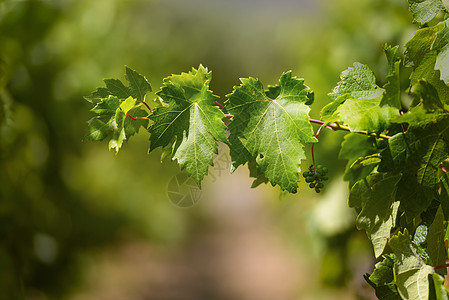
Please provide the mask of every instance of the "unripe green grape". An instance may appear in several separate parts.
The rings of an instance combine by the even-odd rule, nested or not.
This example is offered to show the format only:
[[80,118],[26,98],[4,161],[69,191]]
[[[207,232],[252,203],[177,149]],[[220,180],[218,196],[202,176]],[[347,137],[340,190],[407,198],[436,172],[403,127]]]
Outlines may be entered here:
[[308,177],[310,173],[306,171],[306,172],[303,173],[303,177]]
[[328,176],[323,176],[322,179],[323,181],[327,181],[328,180]]
[[310,177],[306,177],[305,181],[308,183],[315,181],[314,180],[314,178],[309,176]]
[[320,189],[316,187],[315,188],[316,193],[320,193]]
[[323,166],[322,170],[324,173],[328,173],[328,168],[324,167]]
[[318,188],[323,188],[324,186],[324,184],[320,182],[321,183],[317,183],[316,186]]
[[314,188],[315,186],[315,182],[314,184],[313,182],[309,184],[310,189],[311,188]]

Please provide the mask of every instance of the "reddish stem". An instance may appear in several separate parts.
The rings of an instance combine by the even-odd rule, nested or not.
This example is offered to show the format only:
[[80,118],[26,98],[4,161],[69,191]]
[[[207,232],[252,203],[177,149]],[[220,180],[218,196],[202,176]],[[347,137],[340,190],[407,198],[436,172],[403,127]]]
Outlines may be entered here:
[[449,172],[448,171],[443,165],[439,165],[439,168],[445,173]]
[[439,269],[448,268],[449,267],[449,263],[447,263],[442,265],[436,266],[434,266],[433,269],[435,270]]
[[214,103],[222,109],[225,107],[220,103],[218,101],[214,101],[216,102]]
[[131,115],[127,114],[125,115],[127,116],[133,120],[137,120],[140,119],[144,120],[148,120],[148,118],[146,117],[132,117]]
[[154,112],[153,111],[148,104],[144,101],[141,102],[147,107],[150,112]]
[[225,117],[228,117],[231,118],[235,116],[231,114],[225,114],[224,113]]
[[[312,160],[315,172],[316,172],[316,167],[314,153],[314,147],[315,143],[313,143],[311,149]],[[315,138],[317,138],[321,131],[324,125],[324,122],[323,122],[317,131],[316,136],[315,134]],[[317,121],[319,120],[314,120]],[[319,122],[321,122],[320,120]]]
[[[309,119],[310,122],[313,123],[320,124],[322,125],[326,123],[320,120],[313,119]],[[334,128],[330,126],[326,126],[326,128],[331,129],[329,130],[335,131],[335,129]]]
[[324,124],[326,122],[323,121],[309,118],[309,121],[312,123],[320,124]]

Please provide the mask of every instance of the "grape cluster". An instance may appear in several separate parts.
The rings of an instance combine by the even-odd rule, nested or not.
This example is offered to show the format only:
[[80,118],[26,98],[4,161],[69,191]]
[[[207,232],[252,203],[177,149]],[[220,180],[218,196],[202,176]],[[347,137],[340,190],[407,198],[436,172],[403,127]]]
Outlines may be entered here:
[[315,168],[313,164],[309,167],[309,171],[307,171],[303,173],[303,178],[304,176],[306,182],[309,183],[309,188],[314,188],[317,193],[320,193],[321,190],[324,186],[324,181],[328,180],[328,175],[327,177],[328,170],[327,168],[322,166],[323,165],[318,165],[315,170]]

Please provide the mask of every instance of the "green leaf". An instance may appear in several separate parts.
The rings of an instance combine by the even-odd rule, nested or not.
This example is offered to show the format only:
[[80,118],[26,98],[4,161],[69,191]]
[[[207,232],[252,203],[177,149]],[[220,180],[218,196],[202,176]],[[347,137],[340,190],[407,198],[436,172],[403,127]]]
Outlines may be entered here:
[[405,48],[406,48],[405,55],[404,64],[409,67],[413,67],[413,71],[410,77],[411,87],[421,80],[425,80],[436,89],[440,100],[444,103],[449,104],[449,88],[440,78],[440,70],[435,70],[435,66],[437,58],[437,46],[433,44],[436,39],[436,34],[444,28],[444,23],[440,23],[435,26],[426,28],[419,29],[411,40],[406,43]]
[[143,101],[145,100],[145,96],[147,92],[151,92],[152,89],[151,86],[145,77],[128,67],[125,67],[125,75],[126,79],[129,83],[129,87],[128,88],[130,96],[131,96],[139,101]]
[[[440,206],[431,225],[430,225],[427,237],[427,252],[430,258],[433,265],[436,266],[445,264],[448,257],[444,239],[446,230],[443,212]],[[444,275],[447,273],[445,268],[437,270],[437,273]]]
[[399,206],[399,202],[395,201],[395,187],[400,177],[399,175],[391,175],[384,173],[375,173],[359,181],[355,184],[351,190],[349,200],[349,207],[362,207],[356,222],[358,229],[364,229],[367,233],[368,237],[371,239],[376,257],[379,257],[382,253],[390,236],[391,229],[395,226],[397,214]]
[[353,133],[349,134],[345,135],[344,140],[341,145],[339,154],[339,158],[342,159],[348,160],[345,170],[344,176],[344,180],[349,182],[350,188],[359,180],[367,177],[371,173],[375,166],[365,166],[357,164],[353,164],[362,157],[374,154],[378,152],[375,145],[375,138],[364,135]]
[[110,118],[98,117],[99,116],[91,118],[88,122],[88,126],[85,133],[84,139],[87,140],[96,141],[100,141],[106,138],[112,131],[111,125],[110,121],[112,121]]
[[[149,124],[148,115],[149,114],[139,102],[143,101],[147,92],[151,91],[151,87],[144,76],[127,67],[125,75],[130,86],[125,86],[119,79],[105,79],[106,88],[98,88],[89,96],[85,97],[86,100],[96,104],[91,111],[99,115],[89,120],[85,135],[85,140],[102,140],[110,136],[109,149],[115,149],[117,153],[122,146],[124,141],[139,131],[140,127],[147,128]],[[130,118],[140,118],[134,120]]]
[[95,141],[104,139],[114,132],[116,125],[115,117],[118,109],[120,111],[120,100],[113,96],[100,100],[96,105],[96,106],[90,110],[100,116],[95,117],[88,121],[88,125],[84,138],[86,140],[90,140]]
[[421,105],[414,108],[409,112],[393,120],[393,122],[400,123],[409,123],[410,125],[406,133],[400,133],[389,139],[389,150],[391,154],[392,171],[404,173],[398,184],[397,199],[401,202],[401,206],[404,210],[409,221],[426,209],[430,204],[434,196],[438,183],[438,168],[441,162],[448,157],[449,127],[449,112],[441,110],[431,112],[427,112]]
[[434,273],[432,274],[433,284],[434,282],[436,300],[448,300],[449,298],[448,292],[445,287],[444,284],[444,277],[436,273]]
[[355,132],[362,131],[380,133],[390,126],[389,120],[399,114],[397,110],[391,107],[387,106],[380,107],[380,102],[383,97],[381,91],[379,94],[373,95],[375,98],[367,99],[368,98],[348,99],[342,104],[337,111],[339,115],[339,121],[349,126],[350,130]]
[[380,88],[376,84],[376,79],[374,74],[367,65],[366,65],[357,62],[353,64],[353,66],[343,71],[340,75],[341,80],[329,95],[328,95],[331,100],[335,100],[339,96],[347,94],[351,95],[354,98],[371,98],[372,94],[378,94]]
[[394,268],[395,281],[400,295],[403,299],[419,300],[424,299],[428,299],[429,295],[429,282],[428,275],[433,273],[433,268],[425,263],[419,255],[417,247],[410,239],[407,229],[405,229],[403,233],[399,232],[398,235],[392,237],[389,242],[392,250],[393,250],[398,260],[395,265]]
[[357,164],[359,164],[363,166],[371,166],[379,164],[381,161],[380,154],[378,153],[377,153],[363,157],[358,158],[351,166],[352,167],[356,165]]
[[425,263],[430,263],[429,260],[430,257],[426,251],[427,245],[427,240],[429,228],[428,228],[427,224],[423,223],[419,224],[421,225],[418,225],[415,231],[413,238],[413,242],[416,246],[417,252],[421,258]]
[[135,118],[147,118],[145,119],[138,119],[134,120],[129,117],[125,118],[124,124],[125,134],[128,139],[130,137],[137,133],[141,127],[146,128],[144,129],[148,128],[149,123],[148,114],[146,110],[142,107],[142,104],[137,104],[135,107],[131,108],[128,112],[129,115]]
[[440,12],[445,11],[445,8],[441,0],[408,0],[409,4],[409,8],[412,13],[414,18],[414,22],[418,23],[422,25],[429,22]]
[[129,91],[128,89],[120,80],[116,79],[104,79],[104,83],[105,83],[107,88],[111,95],[115,96],[120,99],[125,99],[130,96],[131,96]]
[[186,169],[188,173],[200,187],[203,178],[208,172],[208,167],[213,164],[213,154],[218,152],[217,141],[227,143],[225,132],[226,127],[222,121],[225,116],[214,103],[218,98],[208,89],[212,74],[205,68],[202,66],[189,72],[170,76],[164,79],[163,86],[157,93],[164,105],[156,109],[149,118],[155,122],[150,128],[150,152],[158,147],[166,147],[172,144],[172,158],[177,159],[182,169]]
[[257,168],[256,160],[254,159],[252,159],[252,160],[248,162],[248,168],[250,172],[249,176],[255,178],[251,186],[251,188],[254,188],[258,186],[263,183],[265,184],[268,183],[268,179],[265,177],[264,173],[260,172]]
[[113,122],[112,121],[113,129],[112,137],[109,143],[109,150],[114,149],[117,153],[121,147],[122,147],[123,143],[127,138],[126,134],[125,125],[126,116],[129,111],[136,106],[136,99],[130,97],[123,101],[117,109],[115,113],[115,118]]
[[120,80],[116,79],[105,79],[103,80],[107,88],[100,87],[90,95],[85,97],[86,100],[93,103],[97,103],[106,98],[110,96],[114,96],[122,100],[132,97],[140,101],[144,101],[146,93],[150,92],[152,90],[151,86],[145,77],[137,72],[126,66],[125,69],[125,77],[129,85],[125,86]]
[[107,99],[105,99],[97,104],[94,108],[91,109],[91,111],[97,114],[101,115],[110,116],[115,114],[117,109],[119,108],[121,102],[118,98],[114,97],[110,97]]
[[385,105],[381,108],[380,103],[383,97],[384,90],[376,85],[374,73],[365,65],[358,63],[354,63],[354,66],[349,68],[341,73],[341,80],[329,95],[332,102],[324,107],[321,113],[322,119],[327,123],[336,122],[347,125],[351,131],[363,131],[380,133],[386,129],[389,125],[389,119],[399,114],[398,111],[392,107]]
[[441,205],[445,220],[448,221],[449,219],[449,175],[448,173],[444,173],[440,178],[441,193],[440,196]]
[[425,80],[420,80],[409,89],[413,97],[413,102],[410,106],[418,106],[421,102],[425,110],[429,111],[437,109],[444,109],[444,106],[440,100],[437,90],[429,83]]
[[107,98],[102,98],[91,111],[99,115],[89,120],[84,139],[96,141],[97,140],[102,140],[110,136],[109,149],[114,149],[118,152],[126,139],[138,132],[139,128],[142,126],[146,128],[149,122],[148,120],[133,120],[127,116],[128,112],[132,117],[147,117],[148,113],[142,109],[142,105],[136,103],[136,99],[130,97],[123,101],[114,96],[110,96]]
[[394,265],[397,260],[395,254],[387,254],[383,256],[383,260],[375,264],[375,269],[368,279],[375,289],[376,296],[380,299],[388,299],[392,300],[401,299],[398,293],[396,286],[394,282],[394,273],[393,271]]
[[107,88],[100,87],[98,88],[88,96],[84,96],[84,100],[85,99],[90,102],[95,104],[99,102],[103,99],[108,97],[108,96],[112,94],[109,92]]
[[370,280],[377,286],[379,286],[387,284],[394,281],[394,275],[393,270],[394,264],[397,260],[396,256],[393,254],[387,254],[383,255],[384,259],[376,264],[375,266],[375,270],[373,272],[369,277]]
[[126,139],[125,129],[123,126],[125,121],[126,115],[123,114],[123,112],[118,111],[115,117],[114,130],[111,138],[109,141],[109,150],[114,149],[116,153],[117,152],[119,151],[123,144],[123,143]]
[[388,73],[387,80],[388,82],[384,85],[385,93],[380,103],[380,106],[389,105],[390,107],[394,107],[398,109],[402,109],[401,100],[401,95],[400,82],[399,71],[401,60],[398,53],[398,46],[392,47],[387,45],[384,49],[388,62]]
[[443,23],[445,27],[440,31],[436,33],[436,37],[434,41],[431,49],[437,51],[437,56],[435,65],[435,69],[440,70],[440,77],[448,86],[449,82],[449,20],[445,20]]
[[321,119],[327,124],[331,123],[336,122],[339,120],[339,115],[335,112],[338,110],[339,106],[343,104],[346,100],[351,98],[352,97],[348,94],[344,94],[339,96],[332,102],[323,107],[321,111]]
[[414,218],[427,209],[431,202],[434,196],[434,190],[427,187],[419,184],[416,177],[413,173],[406,173],[408,174],[403,174],[397,185],[396,200],[401,203],[401,208],[405,213],[406,218],[407,222],[411,222]]
[[310,109],[305,103],[310,100],[310,88],[304,85],[304,80],[292,77],[291,71],[281,75],[279,93],[275,99],[270,98],[264,90],[261,82],[257,79],[251,78],[241,79],[242,84],[234,89],[233,93],[227,95],[226,107],[230,113],[234,115],[229,126],[230,134],[229,138],[231,145],[231,155],[234,169],[256,158],[257,169],[274,185],[278,184],[285,191],[296,192],[299,179],[300,165],[301,159],[305,159],[304,144],[316,142],[309,119],[308,113]]

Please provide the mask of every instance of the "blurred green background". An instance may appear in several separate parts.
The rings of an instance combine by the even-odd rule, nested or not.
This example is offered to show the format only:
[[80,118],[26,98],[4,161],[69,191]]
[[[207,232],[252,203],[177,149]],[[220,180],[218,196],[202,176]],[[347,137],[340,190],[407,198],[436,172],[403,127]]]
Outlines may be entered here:
[[102,84],[101,78],[123,78],[125,64],[146,76],[156,92],[164,77],[204,64],[213,71],[212,90],[224,100],[240,77],[257,76],[265,85],[275,84],[282,72],[290,69],[316,91],[316,100],[312,107],[312,117],[318,118],[320,108],[328,101],[326,96],[339,79],[339,73],[356,61],[370,65],[383,85],[387,67],[383,52],[384,43],[404,45],[414,31],[405,0],[324,0],[318,1],[268,0],[0,0],[0,299],[353,299],[371,299],[374,295],[361,276],[373,269],[372,249],[364,234],[354,229],[355,213],[347,208],[347,184],[340,178],[346,162],[336,159],[343,134],[323,132],[316,148],[318,161],[328,166],[333,180],[318,198],[303,183],[297,195],[282,195],[277,187],[263,186],[253,189],[245,166],[230,176],[228,148],[222,146],[197,204],[189,208],[178,208],[170,202],[167,192],[169,181],[180,172],[176,163],[167,159],[160,164],[160,151],[147,156],[148,134],[142,131],[122,148],[118,155],[107,151],[107,143],[82,142],[91,106],[83,97]]

